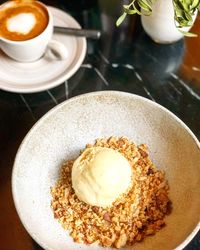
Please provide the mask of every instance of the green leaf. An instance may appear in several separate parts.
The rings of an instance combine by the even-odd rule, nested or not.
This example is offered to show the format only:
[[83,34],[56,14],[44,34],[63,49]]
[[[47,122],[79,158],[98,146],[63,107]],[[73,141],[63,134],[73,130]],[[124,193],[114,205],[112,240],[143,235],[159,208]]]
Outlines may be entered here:
[[127,14],[125,13],[123,13],[118,19],[116,22],[116,26],[118,26],[123,22],[126,17]]
[[182,11],[178,6],[177,9],[175,11],[175,16],[178,17],[182,17],[184,13],[183,9]]
[[187,2],[183,2],[182,5],[184,10],[188,11],[189,9],[189,4],[188,6]]
[[124,12],[127,14],[131,15],[136,14],[136,10],[134,9],[129,9],[131,8],[127,5],[124,5],[123,8]]
[[189,22],[190,23],[192,23],[193,19],[192,21],[192,17],[190,13],[188,12],[186,12],[184,13],[186,18]]
[[[190,27],[193,23],[193,18],[196,11],[199,10],[200,12],[200,0],[171,0],[173,4],[174,10],[174,18],[175,24],[178,29],[180,29],[184,27]],[[139,14],[139,15],[143,14],[144,15],[150,15],[152,12],[152,6],[157,0],[130,0],[130,3],[127,5],[123,5],[123,7],[124,13],[118,19],[116,23],[117,27],[118,26],[122,23],[126,16],[127,15]],[[195,37],[197,35],[189,32],[184,32],[180,30],[185,36]],[[162,1],[168,1],[166,0],[159,0]],[[142,12],[142,14],[140,10],[144,11]]]
[[198,35],[194,33],[182,31],[183,30],[179,30],[184,36],[191,37],[197,37]]
[[138,15],[142,15],[142,14],[139,9],[138,10],[139,6],[138,7],[138,9],[133,2],[133,7]]
[[177,1],[174,0],[176,4],[175,6],[175,10],[178,9],[183,10],[181,11],[185,11],[184,3],[180,2],[182,1],[176,0]]
[[148,2],[143,0],[138,0],[138,4],[141,8],[142,9],[146,12],[149,13],[150,12],[151,14],[152,10],[152,9]]
[[191,7],[191,9],[193,9],[197,8],[197,7],[199,4],[199,0],[193,0]]
[[152,3],[150,1],[146,0],[138,0],[138,5],[139,3],[143,3],[143,4],[147,6],[145,7],[148,7],[151,11],[152,9]]

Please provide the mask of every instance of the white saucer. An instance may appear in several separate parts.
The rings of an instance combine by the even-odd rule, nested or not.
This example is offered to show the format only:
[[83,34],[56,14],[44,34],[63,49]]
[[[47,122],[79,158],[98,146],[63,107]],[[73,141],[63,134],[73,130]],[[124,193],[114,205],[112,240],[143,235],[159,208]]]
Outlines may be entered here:
[[[49,60],[44,57],[37,61],[32,63],[20,63],[15,61],[11,59],[7,56],[0,50],[0,89],[1,89],[13,92],[24,93],[30,93],[37,92],[52,88],[60,84],[71,77],[78,69],[82,63],[85,57],[86,51],[86,38],[80,37],[69,36],[62,34],[53,34],[53,39],[61,42],[65,45],[68,51],[68,56],[67,60],[63,61],[53,60]],[[75,19],[68,14],[63,11],[53,7],[48,7],[53,15],[54,25],[61,26],[71,27],[76,28],[80,28],[80,26]]]

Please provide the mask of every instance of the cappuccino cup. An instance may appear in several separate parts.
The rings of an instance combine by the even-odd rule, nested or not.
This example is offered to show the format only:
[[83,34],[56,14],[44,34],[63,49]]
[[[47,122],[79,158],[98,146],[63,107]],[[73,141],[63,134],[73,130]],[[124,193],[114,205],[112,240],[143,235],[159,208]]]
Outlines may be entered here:
[[57,41],[52,41],[53,27],[53,19],[51,14],[47,7],[42,3],[37,1],[23,0],[19,0],[17,1],[9,1],[1,5],[0,6],[0,48],[6,54],[13,59],[17,61],[24,62],[30,62],[35,61],[42,57],[47,50],[51,50],[57,53],[60,59],[66,59],[68,54],[67,50],[64,45]]

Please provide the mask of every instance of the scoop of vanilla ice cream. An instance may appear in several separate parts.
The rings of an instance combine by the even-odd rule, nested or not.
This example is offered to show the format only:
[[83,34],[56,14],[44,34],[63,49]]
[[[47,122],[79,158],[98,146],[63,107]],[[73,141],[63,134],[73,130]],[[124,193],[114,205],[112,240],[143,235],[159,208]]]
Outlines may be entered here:
[[75,161],[73,165],[72,172],[72,185],[78,198],[88,204],[95,206],[107,207],[111,205],[119,196],[127,191],[131,184],[132,178],[132,170],[130,165],[128,161],[122,154],[115,150],[109,148],[101,147],[93,147],[85,150]]

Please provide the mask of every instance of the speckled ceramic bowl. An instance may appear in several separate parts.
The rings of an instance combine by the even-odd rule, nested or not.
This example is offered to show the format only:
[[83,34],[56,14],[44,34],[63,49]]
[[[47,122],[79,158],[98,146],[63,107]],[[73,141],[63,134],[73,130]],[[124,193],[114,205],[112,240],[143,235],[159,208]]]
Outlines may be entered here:
[[129,249],[140,250],[161,250],[182,249],[194,236],[200,227],[200,144],[187,126],[171,113],[160,105],[141,97],[131,94],[121,92],[109,91],[107,92],[96,92],[83,95],[73,98],[57,106],[40,119],[27,135],[20,147],[15,160],[12,178],[12,188],[15,205],[20,218],[27,231],[43,248],[55,250],[68,250],[83,249],[98,250],[103,248],[95,246],[91,247],[73,242],[72,238],[68,234],[54,218],[50,205],[50,187],[54,185],[57,179],[61,162],[65,159],[78,156],[80,150],[84,148],[86,144],[100,137],[121,136],[126,136],[136,143],[146,143],[149,147],[151,156],[154,162],[160,169],[164,169],[170,185],[170,197],[173,203],[173,213],[167,217],[167,226],[152,237],[148,237],[142,242]]

